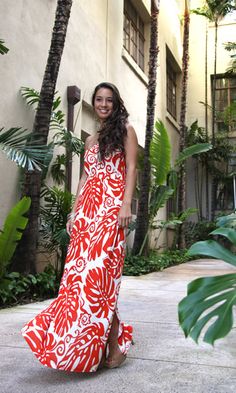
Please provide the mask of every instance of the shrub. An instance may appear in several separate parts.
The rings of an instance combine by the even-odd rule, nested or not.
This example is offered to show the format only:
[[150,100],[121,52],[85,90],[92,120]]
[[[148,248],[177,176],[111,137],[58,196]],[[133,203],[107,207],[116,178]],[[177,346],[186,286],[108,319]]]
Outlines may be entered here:
[[123,274],[127,276],[132,275],[137,276],[135,275],[140,275],[162,270],[170,266],[186,262],[191,259],[187,254],[186,250],[178,250],[172,251],[171,249],[160,254],[154,251],[150,253],[148,257],[143,256],[139,256],[127,255],[125,259]]

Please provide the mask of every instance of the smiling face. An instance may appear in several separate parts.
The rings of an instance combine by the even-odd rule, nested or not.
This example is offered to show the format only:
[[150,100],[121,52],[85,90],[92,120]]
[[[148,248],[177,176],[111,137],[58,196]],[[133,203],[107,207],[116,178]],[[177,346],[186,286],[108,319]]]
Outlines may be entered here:
[[96,93],[94,100],[94,109],[97,115],[101,122],[105,121],[112,113],[113,111],[113,93],[111,89],[107,88],[100,88]]

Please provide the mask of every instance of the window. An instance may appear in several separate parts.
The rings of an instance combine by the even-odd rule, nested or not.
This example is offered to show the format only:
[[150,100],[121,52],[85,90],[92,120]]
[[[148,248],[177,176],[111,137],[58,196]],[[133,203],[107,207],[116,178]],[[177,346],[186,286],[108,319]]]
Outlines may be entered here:
[[[216,114],[217,130],[222,131],[235,130],[236,128],[235,109],[230,110],[230,106],[236,105],[236,76],[227,77],[223,76],[217,75],[215,85],[215,100]],[[213,76],[212,78],[212,84],[213,82]],[[226,108],[228,108],[226,112]]]
[[124,0],[124,14],[123,37],[123,45],[124,47],[132,57],[142,70],[144,70],[144,41],[145,43],[144,34],[144,23],[138,13],[129,0]]
[[174,69],[171,63],[167,57],[167,62],[166,67],[167,71],[167,81],[166,92],[167,98],[166,96],[167,104],[167,110],[173,117],[176,121],[177,115],[176,95],[177,83],[177,73]]

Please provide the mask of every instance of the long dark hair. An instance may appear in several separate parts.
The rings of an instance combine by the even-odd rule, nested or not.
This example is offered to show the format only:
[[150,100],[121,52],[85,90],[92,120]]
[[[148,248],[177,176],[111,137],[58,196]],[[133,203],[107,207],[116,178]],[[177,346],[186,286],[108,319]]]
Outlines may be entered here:
[[106,120],[102,125],[101,129],[98,131],[99,135],[98,140],[101,160],[103,160],[106,153],[110,153],[117,149],[121,149],[122,152],[124,152],[124,140],[127,134],[126,123],[127,119],[129,115],[124,105],[124,103],[116,86],[107,82],[103,82],[95,87],[92,97],[92,104],[94,107],[95,98],[97,91],[101,88],[106,88],[111,90],[113,94],[112,93],[113,105],[113,109],[112,113]]

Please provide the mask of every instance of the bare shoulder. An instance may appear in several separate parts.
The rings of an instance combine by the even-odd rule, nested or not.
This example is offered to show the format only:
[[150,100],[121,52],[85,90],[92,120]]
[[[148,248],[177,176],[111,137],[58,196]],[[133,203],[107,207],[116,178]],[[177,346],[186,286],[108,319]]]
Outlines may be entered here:
[[127,122],[126,124],[127,134],[127,139],[126,137],[127,142],[138,144],[138,141],[136,132],[134,128],[131,123]]

